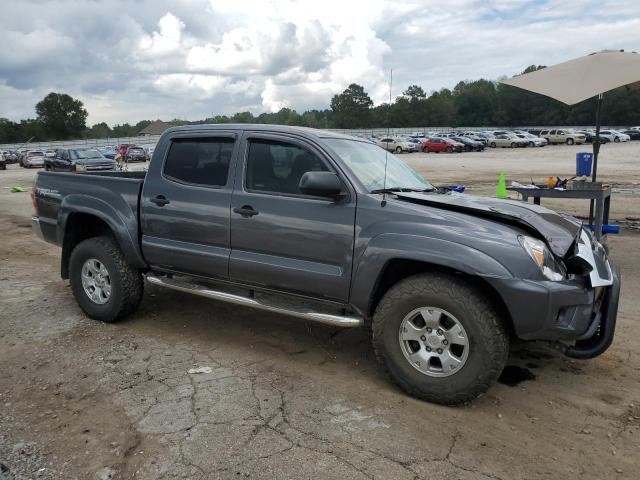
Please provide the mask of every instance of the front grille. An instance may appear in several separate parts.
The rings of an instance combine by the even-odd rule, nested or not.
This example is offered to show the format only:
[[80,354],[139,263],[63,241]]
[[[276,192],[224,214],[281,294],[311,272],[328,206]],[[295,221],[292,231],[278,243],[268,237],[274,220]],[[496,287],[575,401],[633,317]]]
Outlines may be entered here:
[[110,170],[114,168],[113,165],[109,164],[104,164],[106,165],[97,165],[87,166],[86,169],[88,171]]

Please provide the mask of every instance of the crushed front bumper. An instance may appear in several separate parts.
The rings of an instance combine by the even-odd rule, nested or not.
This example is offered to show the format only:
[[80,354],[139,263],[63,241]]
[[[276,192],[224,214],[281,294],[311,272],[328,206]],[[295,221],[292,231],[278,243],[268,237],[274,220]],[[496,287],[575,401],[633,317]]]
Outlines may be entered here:
[[559,342],[564,353],[573,358],[592,358],[604,352],[611,345],[615,331],[621,281],[619,272],[615,265],[610,262],[605,248],[587,230],[582,230],[577,239],[574,255],[593,267],[588,274],[572,276],[562,281],[515,279],[487,279],[498,292],[503,300],[513,322],[515,335],[522,340],[543,340]]

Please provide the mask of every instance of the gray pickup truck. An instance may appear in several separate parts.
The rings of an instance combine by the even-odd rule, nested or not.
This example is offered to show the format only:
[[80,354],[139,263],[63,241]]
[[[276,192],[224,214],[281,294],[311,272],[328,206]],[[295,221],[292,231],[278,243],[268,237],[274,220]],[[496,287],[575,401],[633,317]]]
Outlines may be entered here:
[[607,249],[574,219],[532,204],[449,193],[433,186],[391,154],[367,141],[326,131],[263,125],[198,125],[168,129],[160,139],[147,172],[39,173],[33,189],[33,229],[42,239],[62,246],[61,275],[70,282],[76,300],[87,316],[109,323],[134,312],[142,299],[144,280],[154,285],[342,327],[370,326],[375,355],[395,382],[411,395],[437,403],[456,404],[469,401],[487,390],[504,369],[512,343],[535,340],[551,341],[572,358],[593,358],[608,349],[614,334],[620,287],[619,273],[607,257]]

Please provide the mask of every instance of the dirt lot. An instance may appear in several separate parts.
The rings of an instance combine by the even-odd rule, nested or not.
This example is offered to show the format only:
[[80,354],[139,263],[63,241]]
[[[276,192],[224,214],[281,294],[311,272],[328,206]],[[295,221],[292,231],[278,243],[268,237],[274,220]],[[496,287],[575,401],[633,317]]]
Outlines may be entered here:
[[[10,193],[7,186],[30,186],[35,173],[12,165],[0,178],[0,478],[104,479],[227,478],[481,479],[638,478],[640,437],[640,236],[625,222],[622,234],[609,239],[613,257],[622,268],[623,284],[617,337],[610,351],[593,361],[570,361],[543,345],[531,345],[513,355],[508,364],[524,368],[469,406],[449,409],[419,401],[402,394],[376,367],[367,330],[339,330],[146,286],[143,305],[132,318],[110,326],[87,319],[76,306],[67,283],[59,278],[59,250],[32,237],[30,229],[31,206],[28,193]],[[479,154],[401,156],[435,183],[465,183],[473,193],[492,194],[499,169],[516,181],[543,180],[550,174],[568,176],[574,169],[575,152],[585,148],[560,146],[537,149],[491,151]],[[611,206],[614,220],[640,217],[640,144],[604,146],[600,174],[619,189]],[[186,371],[195,366],[211,366],[211,373],[190,375]],[[559,207],[578,214],[578,203]]]

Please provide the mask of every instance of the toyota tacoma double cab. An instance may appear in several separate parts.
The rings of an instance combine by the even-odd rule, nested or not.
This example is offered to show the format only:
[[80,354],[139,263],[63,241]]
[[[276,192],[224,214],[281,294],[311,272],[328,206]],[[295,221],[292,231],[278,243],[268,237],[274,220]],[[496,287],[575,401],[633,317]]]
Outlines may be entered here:
[[604,246],[575,219],[526,202],[476,197],[437,189],[392,154],[367,141],[322,130],[266,125],[196,125],[171,128],[161,136],[147,172],[38,173],[32,195],[34,206],[33,227],[36,234],[61,247],[61,277],[70,281],[73,295],[88,317],[110,323],[133,313],[142,300],[144,283],[341,327],[369,326],[376,357],[399,387],[419,398],[444,404],[458,404],[472,400],[487,390],[503,371],[512,344],[534,340],[550,341],[572,358],[592,358],[607,350],[614,336],[620,288],[619,275]]

